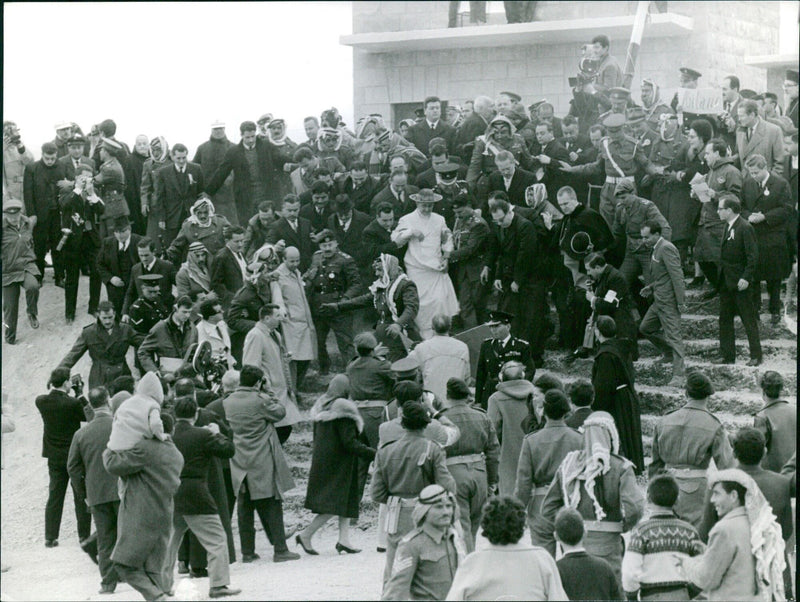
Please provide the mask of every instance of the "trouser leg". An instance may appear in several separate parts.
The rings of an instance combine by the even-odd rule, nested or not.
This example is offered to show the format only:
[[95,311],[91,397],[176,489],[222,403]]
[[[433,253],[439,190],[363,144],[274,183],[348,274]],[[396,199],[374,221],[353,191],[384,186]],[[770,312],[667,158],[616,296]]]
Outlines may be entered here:
[[240,488],[237,503],[237,512],[241,551],[243,555],[253,555],[255,552],[255,533],[254,516],[255,508],[252,501],[245,481]]
[[318,315],[313,317],[313,320],[317,335],[317,339],[318,359],[320,372],[327,372],[330,368],[330,359],[326,346],[328,335],[330,331],[330,324],[327,318]]
[[173,590],[175,565],[177,560],[178,552],[185,535],[188,531],[188,526],[182,514],[176,512],[173,515],[172,530],[165,557],[164,562],[161,579],[162,584],[165,591],[169,591]]
[[352,342],[353,338],[353,323],[352,316],[348,313],[342,313],[334,317],[330,322],[335,335],[343,366],[345,368],[353,358],[355,354]]
[[43,220],[37,222],[33,229],[32,236],[34,253],[36,258],[35,262],[40,274],[38,278],[41,282],[44,277],[45,263],[45,259],[48,249],[48,232],[49,224]]
[[119,579],[110,557],[116,543],[117,533],[117,522],[119,506],[119,502],[109,502],[92,506],[91,511],[96,527],[98,551],[98,562],[102,585],[115,585]]
[[386,530],[387,526],[386,524],[387,520],[387,505],[382,502],[379,506],[378,524],[377,543],[377,547],[385,550],[387,548],[388,538],[388,534]]
[[65,261],[65,317],[68,319],[74,319],[76,311],[77,298],[80,273],[80,268],[77,258],[71,258]]
[[528,326],[527,330],[522,336],[528,340],[531,346],[532,359],[539,365],[543,360],[545,342],[547,335],[547,289],[544,281],[537,281],[521,290],[526,308]]
[[681,318],[679,310],[675,304],[667,302],[663,303],[656,301],[652,307],[656,307],[656,311],[664,333],[664,340],[670,349],[675,357],[684,358],[686,354],[681,331]]
[[584,547],[588,553],[604,559],[610,564],[615,574],[618,581],[621,582],[621,569],[623,546],[623,541],[621,535],[617,533],[612,533],[591,531],[587,531],[584,540]]
[[25,291],[26,297],[27,315],[37,317],[38,315],[38,304],[40,284],[36,277],[26,271],[22,285]]
[[89,268],[89,292],[88,313],[97,313],[97,307],[100,301],[102,281],[97,266],[97,249],[93,247],[86,249],[86,254],[88,257],[87,261]]
[[48,239],[48,245],[51,255],[52,265],[53,263],[54,276],[56,280],[63,280],[65,275],[65,269],[62,251],[56,250],[62,234],[60,230],[60,216],[58,211],[52,212],[49,220]]
[[721,355],[723,360],[731,362],[735,361],[736,353],[735,347],[734,318],[736,311],[736,307],[735,292],[729,291],[722,282],[720,289],[720,307],[719,326],[720,348]]
[[190,528],[184,537],[184,541],[188,541],[188,564],[191,569],[195,571],[207,569],[208,564],[207,551]]
[[7,341],[15,342],[17,329],[19,298],[21,283],[14,283],[9,285],[3,286],[3,319],[5,327],[5,337]]
[[461,2],[458,0],[450,0],[449,4],[448,19],[448,28],[453,28],[457,26],[457,17]]
[[188,531],[183,537],[180,546],[179,545],[177,559],[181,562],[183,562],[188,568],[190,560],[190,539]]
[[486,0],[480,1],[470,1],[470,23],[486,23]]
[[603,216],[610,228],[613,226],[616,203],[614,193],[616,185],[614,183],[606,182],[603,186],[600,195],[600,200],[598,209],[599,213]]
[[263,515],[259,511],[259,515],[264,525],[266,531],[268,528],[271,535],[271,540],[275,552],[284,552],[288,551],[285,538],[285,529],[283,517],[282,501],[277,498],[269,498],[265,500],[258,500],[263,503],[265,511]]
[[226,535],[219,516],[215,514],[206,514],[204,515],[187,515],[183,517],[189,528],[206,551],[208,555],[209,581],[210,588],[230,585],[229,560]]
[[762,351],[760,341],[758,317],[752,303],[752,299],[747,291],[739,292],[735,292],[735,304],[745,329],[749,345],[751,359],[762,359]]
[[294,366],[295,378],[295,385],[298,390],[303,381],[310,365],[310,360],[293,360],[292,365]]
[[108,299],[115,308],[115,312],[118,317],[122,317],[122,309],[124,302],[125,290],[125,286],[116,287],[107,282],[106,287],[106,291]]
[[698,263],[703,274],[714,289],[719,289],[719,265],[715,262],[704,261]]
[[775,279],[766,281],[766,286],[769,297],[769,303],[768,307],[771,315],[779,315],[781,310],[781,300],[780,295],[781,279],[773,280]]
[[653,303],[643,317],[639,327],[639,330],[643,336],[652,342],[662,354],[669,355],[672,351],[665,339],[659,332],[662,326],[657,309],[656,303]]
[[58,539],[60,530],[64,501],[69,480],[66,464],[48,460],[49,482],[49,494],[45,511],[45,539],[50,540]]
[[154,573],[150,573],[142,569],[115,563],[114,568],[121,581],[126,582],[143,596],[146,601],[161,600],[165,598],[164,593],[161,587],[161,582]]
[[87,539],[91,534],[91,514],[86,504],[85,498],[79,492],[75,486],[71,483],[73,494],[78,536],[81,541]]

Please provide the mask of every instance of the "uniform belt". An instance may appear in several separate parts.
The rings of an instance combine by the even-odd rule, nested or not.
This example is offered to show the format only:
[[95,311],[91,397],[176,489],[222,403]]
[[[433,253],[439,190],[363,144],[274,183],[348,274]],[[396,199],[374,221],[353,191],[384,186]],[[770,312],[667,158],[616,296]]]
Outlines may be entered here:
[[546,486],[538,486],[534,488],[533,493],[534,496],[538,496],[545,495],[548,491],[550,486],[548,485],[544,485]]
[[606,176],[605,183],[611,183],[615,184],[624,181],[629,181],[633,182],[635,180],[634,176],[616,177],[610,176]]
[[478,462],[484,462],[484,458],[483,454],[479,453],[474,453],[476,454],[471,454],[449,457],[446,460],[446,465],[464,464],[468,464]]
[[355,402],[359,409],[366,408],[375,408],[377,407],[382,408],[386,406],[387,402],[384,400],[360,400]]
[[686,467],[679,467],[666,465],[667,471],[676,476],[687,478],[707,478],[707,469],[702,469]]
[[621,533],[623,532],[623,526],[622,522],[614,521],[584,521],[584,527],[586,531]]
[[397,496],[390,496],[388,500],[387,499],[387,504],[396,504],[402,507],[412,507],[416,505],[417,501],[416,497],[409,498],[405,498]]

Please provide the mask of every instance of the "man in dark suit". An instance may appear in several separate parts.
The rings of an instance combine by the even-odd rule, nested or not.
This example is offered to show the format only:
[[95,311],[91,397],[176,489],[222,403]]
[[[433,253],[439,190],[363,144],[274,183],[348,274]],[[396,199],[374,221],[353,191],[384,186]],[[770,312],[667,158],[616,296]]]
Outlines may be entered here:
[[370,206],[370,214],[375,216],[377,207],[384,202],[388,202],[392,205],[396,219],[415,209],[415,204],[411,201],[410,196],[419,192],[419,188],[407,184],[408,176],[406,169],[399,168],[392,171],[388,185],[377,194],[373,199]]
[[45,255],[50,251],[53,264],[56,286],[63,286],[65,272],[61,259],[61,252],[56,250],[61,234],[61,227],[58,200],[58,182],[64,179],[64,166],[57,162],[57,149],[53,143],[45,143],[42,147],[42,156],[40,160],[25,167],[23,179],[23,192],[26,216],[36,219],[33,229],[33,243],[36,256],[36,264],[39,270],[39,282],[44,281]]
[[247,264],[242,251],[244,235],[244,230],[240,227],[236,226],[228,229],[226,233],[226,245],[213,258],[211,265],[210,281],[212,290],[216,293],[223,308],[227,309],[236,292],[243,286],[245,273]]
[[130,278],[125,297],[122,312],[122,321],[127,323],[131,305],[142,296],[142,282],[139,278],[143,275],[156,274],[163,276],[159,281],[161,301],[169,308],[173,303],[172,286],[175,280],[175,271],[171,262],[157,257],[155,253],[155,244],[152,239],[145,237],[137,241],[136,248],[139,260],[131,269]]
[[456,132],[454,128],[441,120],[441,102],[439,98],[435,96],[425,98],[424,105],[425,118],[420,122],[409,128],[407,139],[421,152],[429,157],[430,155],[429,143],[432,138],[439,137],[444,138],[449,152],[453,152],[455,144]]
[[[86,403],[84,398],[77,399],[69,394],[73,387],[68,368],[56,368],[51,374],[48,385],[51,389],[49,393],[37,397],[35,403],[44,421],[42,457],[47,458],[50,479],[48,500],[45,512],[45,547],[57,547],[65,496],[69,479],[67,467],[68,456],[73,436],[87,418],[83,408]],[[82,543],[89,538],[91,529],[91,518],[83,498],[79,496],[79,490],[73,485],[74,503],[79,537]]]
[[359,160],[353,162],[350,169],[350,173],[341,183],[339,188],[342,193],[348,194],[353,201],[355,209],[364,213],[370,213],[370,205],[376,194],[381,190],[377,180],[369,175],[366,164],[363,161]]
[[174,164],[164,166],[155,173],[156,187],[152,211],[158,218],[159,227],[163,234],[164,239],[163,244],[168,247],[177,236],[185,219],[189,217],[191,207],[204,189],[202,169],[198,164],[188,162],[188,150],[185,145],[179,143],[173,146],[170,152]]
[[736,144],[740,165],[744,168],[747,158],[758,153],[766,159],[767,169],[782,176],[784,151],[783,144],[783,134],[780,127],[760,117],[757,103],[752,100],[746,100],[738,104],[737,108],[738,122],[739,126],[736,133]]
[[63,168],[64,180],[59,182],[60,188],[63,181],[64,187],[72,187],[75,183],[76,170],[83,166],[89,166],[93,173],[96,169],[95,162],[91,159],[84,156],[85,139],[81,135],[76,135],[68,140],[67,144],[68,154],[59,158],[58,162]]
[[455,217],[453,232],[453,242],[454,248],[449,257],[450,273],[457,292],[460,308],[459,318],[460,326],[466,329],[483,324],[486,320],[487,314],[486,310],[487,286],[479,280],[487,251],[486,247],[491,239],[490,229],[486,221],[476,213],[471,204],[471,194],[460,194],[453,199],[453,210]]
[[328,220],[328,227],[334,234],[338,243],[338,247],[340,251],[349,255],[354,259],[363,277],[367,273],[371,276],[373,272],[371,262],[366,257],[366,248],[364,244],[363,235],[364,230],[371,221],[368,215],[354,209],[352,200],[346,194],[341,194],[336,197],[334,206],[335,212]]
[[117,520],[120,502],[118,497],[117,478],[106,471],[103,464],[102,455],[106,448],[110,435],[113,421],[108,392],[104,386],[89,390],[88,400],[94,415],[91,421],[79,429],[73,437],[68,457],[67,465],[68,473],[74,489],[78,491],[81,498],[85,499],[95,523],[97,538],[97,552],[101,581],[100,594],[109,594],[114,592],[118,581],[118,577],[110,559],[117,537]]
[[233,189],[239,222],[244,223],[254,215],[260,202],[266,200],[280,201],[280,198],[273,198],[275,188],[270,186],[270,177],[278,167],[282,167],[286,160],[273,154],[268,140],[256,136],[257,126],[253,121],[245,121],[240,126],[241,142],[226,152],[223,160],[207,185],[206,192],[212,196],[221,188],[230,172],[234,173]]
[[127,217],[123,216],[115,219],[113,226],[114,235],[104,239],[97,260],[97,266],[100,277],[106,288],[107,298],[114,306],[116,315],[121,316],[125,297],[130,280],[132,268],[138,261],[137,246],[142,237],[131,233],[131,227]]
[[376,217],[364,228],[363,236],[364,253],[367,261],[372,262],[382,254],[388,254],[400,257],[400,250],[395,243],[391,241],[391,233],[396,224],[394,212],[392,205],[388,201],[380,204],[376,210]]
[[533,171],[537,181],[545,184],[549,199],[556,199],[556,195],[559,188],[566,183],[559,166],[559,161],[571,162],[569,153],[555,138],[552,125],[548,122],[542,121],[536,125],[535,131],[536,139],[540,148],[540,153],[534,157],[535,161]]
[[720,194],[718,209],[719,218],[726,224],[722,243],[719,280],[720,310],[719,322],[722,363],[733,364],[736,356],[734,326],[734,316],[738,313],[744,326],[749,343],[750,355],[749,366],[759,366],[762,362],[762,351],[760,341],[758,320],[749,287],[753,286],[758,260],[758,244],[753,226],[741,217],[741,203],[733,194]]
[[174,498],[173,528],[166,556],[162,581],[165,590],[171,591],[174,583],[174,571],[178,553],[184,534],[190,530],[208,552],[209,597],[214,598],[237,595],[242,591],[228,587],[230,583],[227,537],[219,516],[217,505],[209,489],[208,479],[209,469],[214,457],[229,459],[233,457],[235,452],[233,441],[221,434],[217,424],[211,423],[203,427],[194,426],[199,416],[197,403],[192,396],[182,396],[176,400],[174,409],[176,418],[173,440],[184,459],[180,486]]
[[537,181],[534,174],[518,167],[513,155],[507,151],[500,151],[494,160],[498,170],[489,175],[489,192],[502,191],[506,193],[510,202],[517,206],[525,207],[525,189]]
[[484,96],[479,96],[475,98],[473,112],[461,125],[458,129],[456,137],[456,145],[455,152],[461,157],[464,162],[469,162],[472,155],[474,144],[476,138],[485,134],[491,120],[495,114],[495,109],[494,102],[490,97]]
[[267,236],[267,243],[274,244],[283,239],[286,247],[293,246],[299,250],[301,258],[300,269],[302,273],[310,266],[312,256],[315,250],[315,244],[311,237],[312,233],[311,224],[308,220],[299,217],[300,203],[299,199],[293,195],[287,195],[284,199],[280,218],[272,224]]
[[328,221],[334,212],[331,206],[331,199],[332,187],[327,183],[323,181],[315,181],[311,187],[311,202],[303,205],[301,200],[301,208],[298,216],[305,219],[311,223],[312,231],[315,234],[323,230],[328,227]]

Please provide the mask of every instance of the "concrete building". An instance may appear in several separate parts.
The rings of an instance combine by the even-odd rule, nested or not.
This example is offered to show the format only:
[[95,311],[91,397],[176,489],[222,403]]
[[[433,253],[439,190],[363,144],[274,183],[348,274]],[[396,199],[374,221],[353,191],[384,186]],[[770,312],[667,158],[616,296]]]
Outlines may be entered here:
[[[449,1],[353,2],[353,34],[341,37],[341,43],[354,48],[354,108],[356,118],[371,113],[381,113],[394,126],[401,119],[411,116],[427,95],[435,94],[447,102],[461,103],[480,94],[494,96],[504,89],[521,93],[525,105],[544,98],[554,105],[557,116],[566,114],[572,94],[567,80],[576,73],[582,45],[603,32],[611,39],[611,53],[623,65],[638,2],[595,2],[537,1],[534,22],[506,24],[502,2],[488,2],[487,24],[469,25],[469,18],[459,17],[460,27],[447,28]],[[702,72],[701,87],[717,87],[726,75],[737,74],[743,87],[761,91],[768,89],[767,67],[777,68],[773,58],[779,51],[780,2],[763,1],[741,2],[705,2],[671,1],[651,3],[632,86],[633,99],[639,101],[639,85],[643,77],[653,78],[661,85],[664,99],[677,87],[679,66],[688,66]],[[469,2],[461,2],[462,10],[468,10]],[[756,57],[770,57],[771,62]]]

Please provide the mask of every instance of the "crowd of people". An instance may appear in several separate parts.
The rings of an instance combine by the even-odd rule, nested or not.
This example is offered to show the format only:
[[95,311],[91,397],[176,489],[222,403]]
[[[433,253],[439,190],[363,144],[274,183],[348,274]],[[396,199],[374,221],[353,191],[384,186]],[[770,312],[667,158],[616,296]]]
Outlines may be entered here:
[[[759,331],[762,281],[766,281],[773,326],[796,294],[798,72],[786,72],[783,112],[776,93],[747,91],[733,74],[722,81],[723,113],[693,116],[660,96],[658,82],[641,81],[641,105],[633,101],[604,35],[587,45],[568,114],[560,119],[544,99],[526,107],[514,91],[450,106],[430,95],[414,119],[388,127],[382,115],[364,115],[350,131],[334,107],[304,121],[307,142],[289,140],[285,121],[270,114],[240,124],[240,143],[231,143],[219,121],[191,160],[186,145],[140,135],[130,151],[108,118],[84,134],[75,123],[61,123],[36,161],[13,122],[4,121],[2,262],[5,344],[16,344],[20,288],[25,290],[29,327],[39,328],[38,299],[48,265],[53,269],[53,291],[64,288],[64,321],[76,320],[80,275],[89,276],[88,311],[94,318],[50,376],[49,393],[38,398],[50,478],[44,545],[57,546],[66,485],[72,481],[80,544],[99,564],[102,594],[124,580],[151,601],[174,594],[174,571],[209,577],[209,597],[237,596],[228,572],[237,552],[230,523],[236,503],[241,562],[256,562],[254,514],[258,514],[277,562],[299,560],[286,538],[314,556],[313,537],[330,519],[338,517],[337,553],[358,553],[349,536],[366,486],[380,508],[377,548],[385,552],[384,599],[488,599],[503,594],[529,599],[689,599],[702,591],[707,599],[782,599],[792,591],[784,544],[793,536],[789,499],[794,493],[796,406],[782,400],[783,377],[773,370],[763,374],[764,408],[732,440],[707,406],[714,389],[705,373],[687,368],[682,316],[688,287],[709,286],[702,299],[719,298],[720,364],[735,363],[734,316],[739,314],[748,337],[750,367],[763,363]],[[686,390],[688,404],[656,421],[650,466],[645,465],[635,373],[639,337],[650,339],[673,369],[669,386]],[[313,452],[305,505],[315,518],[291,536],[284,528],[282,499],[295,485],[283,447],[297,423],[313,423]],[[542,369],[553,336],[566,364],[593,355],[592,379],[565,383]],[[320,377],[337,372],[306,417],[301,402],[312,366]],[[88,351],[91,361],[87,392],[72,368]],[[681,67],[681,88],[696,89],[701,73]],[[339,350],[339,364],[327,352],[331,330]],[[646,501],[635,476],[650,473]],[[133,349],[138,383],[125,356]],[[532,545],[520,542],[528,527]]]

